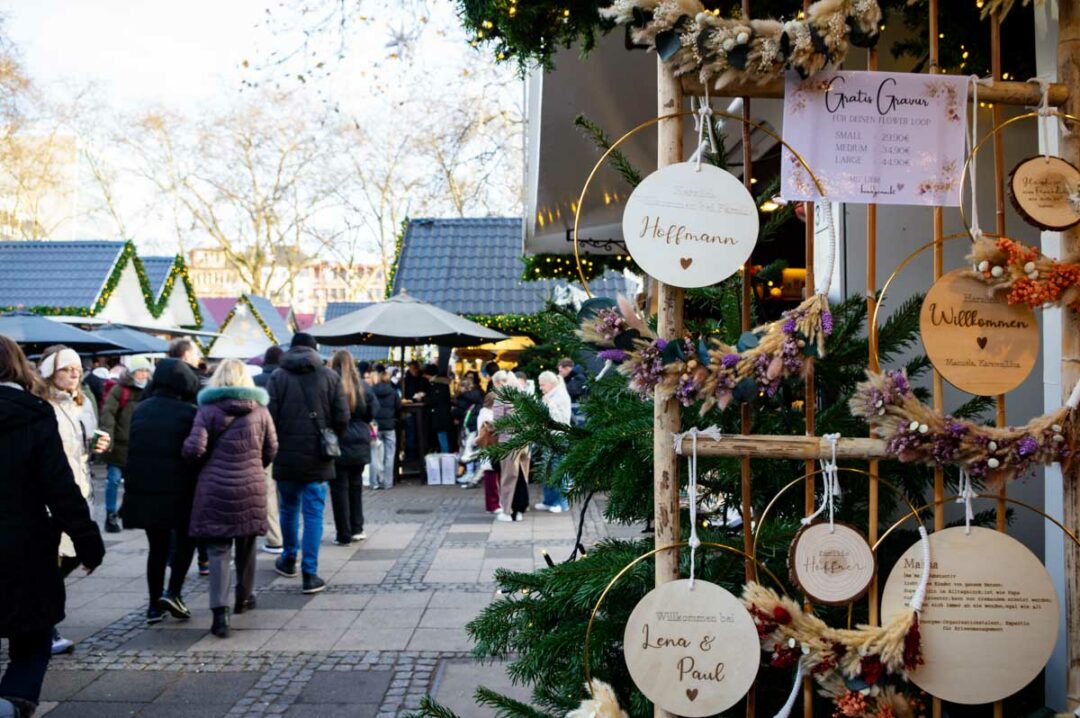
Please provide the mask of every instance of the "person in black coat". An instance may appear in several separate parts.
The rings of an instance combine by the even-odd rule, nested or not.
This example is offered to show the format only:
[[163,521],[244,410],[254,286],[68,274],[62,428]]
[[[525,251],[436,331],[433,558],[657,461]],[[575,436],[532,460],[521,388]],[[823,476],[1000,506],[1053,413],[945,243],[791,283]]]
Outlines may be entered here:
[[0,577],[0,636],[8,639],[9,662],[0,682],[0,715],[30,716],[36,708],[51,653],[53,627],[64,619],[65,592],[57,557],[61,532],[68,534],[74,545],[77,559],[89,573],[102,563],[105,549],[98,527],[90,517],[89,508],[78,487],[65,454],[53,406],[40,398],[46,390],[16,343],[0,335],[0,464],[5,468],[0,473]]
[[[184,442],[191,430],[196,413],[195,399],[199,389],[199,379],[192,367],[181,359],[167,358],[158,364],[147,392],[133,414],[124,500],[121,513],[126,528],[144,528],[148,539],[147,580],[149,599],[146,621],[150,624],[161,622],[166,612],[179,620],[186,620],[192,616],[182,597],[183,585],[195,551],[195,543],[187,535],[199,467],[182,459],[181,452]],[[172,555],[168,593],[164,592],[165,568],[169,563],[170,547]]]
[[280,346],[274,345],[265,350],[261,374],[254,376],[253,381],[257,387],[266,389],[273,373],[279,368],[284,352]]
[[455,400],[454,419],[462,428],[461,434],[472,433],[477,432],[477,416],[482,407],[485,395],[472,378],[466,376],[461,385],[461,390]]
[[431,432],[437,437],[439,449],[444,454],[450,452],[449,435],[453,425],[450,385],[449,379],[444,374],[440,374],[436,365],[429,364],[424,367],[424,377],[430,382],[428,391],[424,398],[425,409],[430,422]]
[[296,559],[301,547],[298,540],[299,514],[303,514],[302,570],[306,592],[315,592],[325,587],[317,576],[319,544],[321,540],[327,485],[335,476],[335,460],[323,456],[321,436],[324,429],[332,430],[340,437],[348,428],[351,412],[338,375],[324,365],[313,336],[298,332],[293,338],[290,349],[283,355],[281,367],[271,375],[267,388],[270,398],[269,410],[277,431],[279,449],[273,465],[273,478],[277,481],[283,550],[275,565],[275,570],[284,577],[296,577]]
[[336,462],[336,478],[331,484],[331,498],[336,532],[335,545],[343,545],[365,539],[362,499],[362,476],[364,467],[371,462],[372,425],[375,413],[379,410],[379,403],[369,387],[365,385],[352,356],[347,350],[339,350],[331,357],[330,366],[341,378],[342,389],[350,406],[351,415],[348,428],[341,437],[341,456]]

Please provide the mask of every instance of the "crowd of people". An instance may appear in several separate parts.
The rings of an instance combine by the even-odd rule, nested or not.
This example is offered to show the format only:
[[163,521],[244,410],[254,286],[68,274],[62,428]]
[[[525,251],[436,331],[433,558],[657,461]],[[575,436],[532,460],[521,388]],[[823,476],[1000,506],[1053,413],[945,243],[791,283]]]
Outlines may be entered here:
[[[121,368],[92,367],[85,375],[82,357],[64,345],[47,348],[34,368],[16,343],[0,335],[0,458],[11,470],[0,475],[0,565],[7,577],[0,585],[0,636],[8,638],[10,662],[0,682],[0,717],[32,715],[50,656],[74,649],[56,628],[64,618],[64,578],[81,566],[88,574],[101,564],[106,550],[94,514],[91,461],[105,465],[104,531],[143,530],[147,541],[147,624],[192,618],[184,599],[185,579],[197,555],[199,573],[208,576],[213,636],[228,637],[231,616],[255,609],[254,575],[257,550],[276,554],[275,571],[283,577],[300,579],[300,591],[311,595],[327,588],[318,571],[325,505],[329,494],[337,546],[364,540],[363,479],[367,466],[370,491],[393,488],[400,429],[405,437],[405,450],[460,453],[462,486],[484,486],[485,505],[498,521],[518,521],[529,506],[530,450],[522,448],[494,465],[480,458],[478,450],[509,438],[496,432],[495,422],[514,411],[503,388],[534,393],[534,383],[493,363],[454,381],[436,366],[412,363],[401,377],[381,364],[357,363],[348,351],[337,351],[326,363],[310,334],[296,333],[288,349],[270,347],[260,369],[230,358],[209,371],[191,340],[177,339],[157,364],[135,355]],[[536,381],[553,420],[570,425],[584,387],[582,370],[567,358]],[[547,485],[537,510],[567,511],[564,485]],[[423,409],[403,418],[403,402]],[[429,448],[417,445],[421,432],[431,437]]]

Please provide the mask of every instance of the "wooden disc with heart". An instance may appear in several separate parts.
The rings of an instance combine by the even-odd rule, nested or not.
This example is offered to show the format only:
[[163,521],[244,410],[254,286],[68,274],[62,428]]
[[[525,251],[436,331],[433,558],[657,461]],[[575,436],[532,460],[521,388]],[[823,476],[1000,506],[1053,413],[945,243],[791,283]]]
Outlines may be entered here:
[[949,383],[964,391],[983,396],[1003,394],[1017,388],[1028,376],[1034,367],[1038,355],[1040,332],[1032,309],[1025,305],[1009,305],[1004,295],[987,293],[986,286],[971,275],[969,270],[959,269],[946,274],[933,285],[923,301],[920,317],[921,338],[927,354],[934,366]]
[[1024,220],[1039,228],[1054,231],[1061,231],[1080,224],[1080,170],[1060,157],[1035,156],[1022,161],[1011,171],[1008,184],[1012,203]]
[[738,598],[720,586],[704,581],[679,580],[663,584],[646,594],[633,610],[624,630],[624,657],[634,683],[654,704],[679,716],[695,717],[710,716],[727,710],[746,694],[756,677],[760,660],[760,644],[753,620]]

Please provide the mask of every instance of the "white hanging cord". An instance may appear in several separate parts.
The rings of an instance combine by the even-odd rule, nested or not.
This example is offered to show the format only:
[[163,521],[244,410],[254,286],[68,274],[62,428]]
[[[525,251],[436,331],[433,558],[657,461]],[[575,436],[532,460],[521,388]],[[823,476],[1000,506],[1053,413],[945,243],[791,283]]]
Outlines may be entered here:
[[612,360],[608,359],[601,370],[596,376],[596,381],[601,380],[614,365],[614,363]]
[[1043,155],[1045,161],[1049,161],[1050,157],[1049,148],[1050,144],[1049,139],[1051,135],[1049,119],[1052,115],[1052,111],[1049,105],[1049,92],[1050,82],[1043,78],[1035,77],[1027,81],[1038,84],[1040,91],[1040,102],[1037,110],[1039,115],[1038,121],[1045,138]]
[[1066,407],[1070,409],[1076,409],[1080,403],[1080,381],[1078,381],[1071,393],[1069,398],[1066,403]]
[[921,612],[926,595],[930,577],[931,567],[931,555],[929,538],[925,526],[920,523],[918,529],[920,536],[920,542],[922,550],[922,571],[919,584],[909,604],[912,609],[917,613]]
[[971,234],[974,239],[979,239],[983,233],[979,224],[977,197],[977,157],[975,151],[975,146],[978,141],[978,85],[983,82],[978,75],[971,75],[969,79],[972,95],[971,124],[967,132],[967,143],[970,156],[970,163],[968,174],[971,198]]
[[971,479],[966,469],[960,468],[960,484],[959,493],[955,503],[963,503],[965,507],[965,534],[969,535],[971,531],[971,523],[975,517],[973,507],[973,501],[977,496],[972,486]]
[[[696,168],[699,172],[704,156],[706,142],[713,153],[717,153],[717,146],[712,124],[713,111],[709,97],[707,84],[706,86],[704,99],[691,98],[691,105],[694,112],[694,128],[698,133],[698,147],[691,156],[690,161],[696,163]],[[693,109],[696,104],[696,110]]]
[[837,432],[823,435],[823,439],[831,445],[831,460],[819,462],[822,470],[823,484],[823,497],[822,502],[814,512],[801,520],[803,525],[809,525],[827,509],[829,517],[830,534],[835,531],[834,518],[835,499],[839,498],[840,492],[836,454],[837,443],[841,435]]
[[789,718],[792,711],[799,696],[802,692],[803,677],[804,677],[802,664],[801,661],[797,663],[797,668],[793,685],[786,702],[775,715],[774,718]]
[[696,577],[696,550],[700,547],[701,543],[697,533],[697,487],[698,437],[703,436],[719,441],[721,433],[718,427],[714,426],[704,430],[693,428],[682,434],[673,435],[675,453],[682,455],[682,442],[685,437],[691,438],[691,451],[688,462],[688,494],[690,529],[689,545],[690,549],[689,586],[693,590]]

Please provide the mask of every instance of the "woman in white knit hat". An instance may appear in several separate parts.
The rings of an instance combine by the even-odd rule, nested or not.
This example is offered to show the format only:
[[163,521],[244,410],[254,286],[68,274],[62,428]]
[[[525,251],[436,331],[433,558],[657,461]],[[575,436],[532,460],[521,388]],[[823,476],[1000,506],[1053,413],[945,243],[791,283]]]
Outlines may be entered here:
[[[91,451],[103,451],[108,448],[109,440],[107,436],[94,437],[98,422],[95,401],[84,393],[82,386],[82,361],[75,351],[63,345],[56,345],[45,350],[38,370],[50,389],[48,399],[54,410],[66,458],[82,495],[92,510],[92,486],[90,477],[89,460]],[[61,574],[65,576],[78,566],[74,544],[66,534],[61,536],[60,550]],[[68,652],[73,648],[73,642],[60,636],[54,627],[53,654]]]

